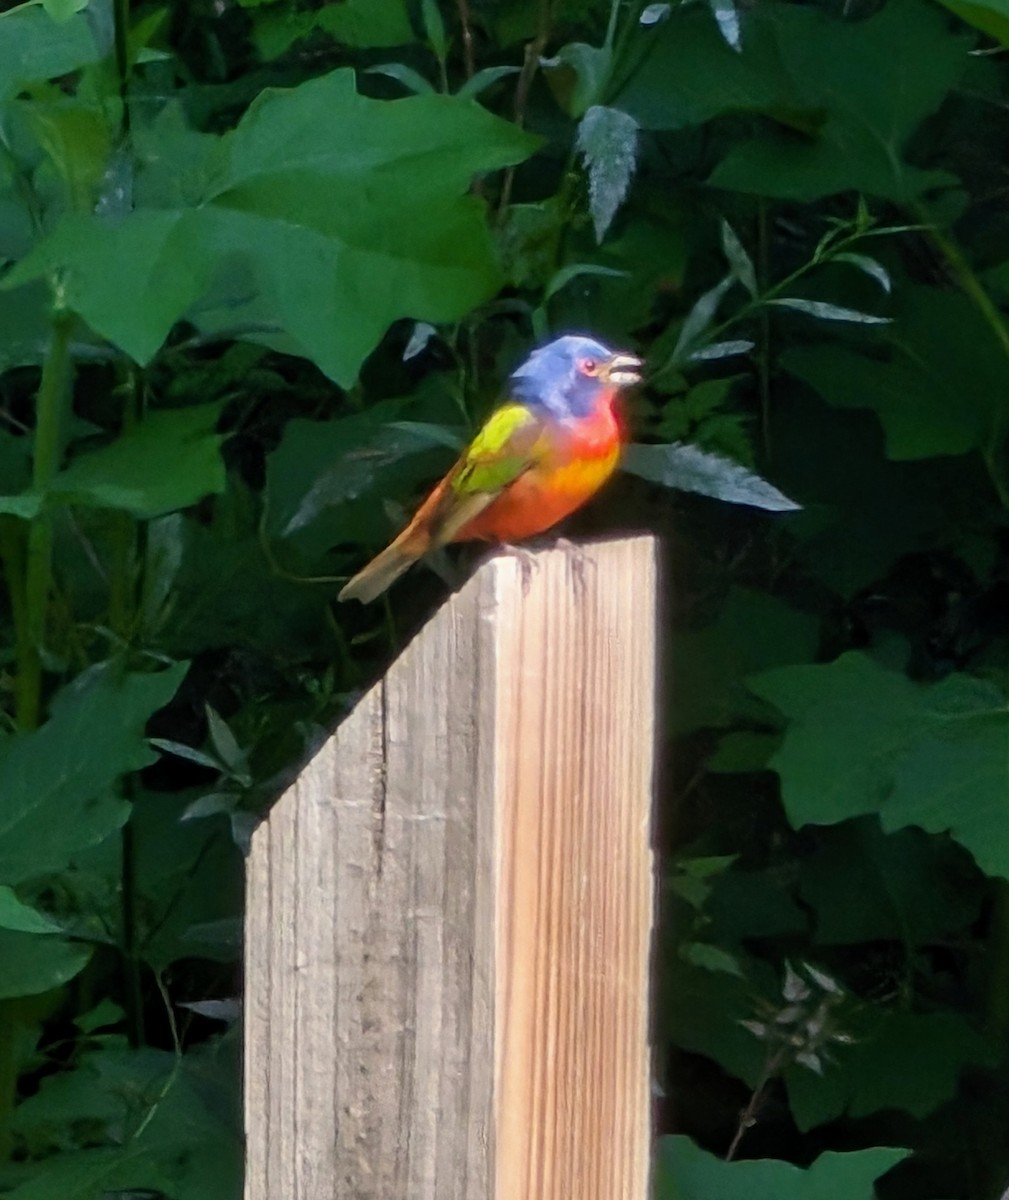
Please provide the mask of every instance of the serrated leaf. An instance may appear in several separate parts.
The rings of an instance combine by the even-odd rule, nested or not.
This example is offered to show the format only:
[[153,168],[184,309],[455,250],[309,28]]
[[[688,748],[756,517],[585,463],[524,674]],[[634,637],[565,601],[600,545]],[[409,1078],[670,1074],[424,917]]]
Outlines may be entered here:
[[757,286],[756,275],[752,260],[734,231],[724,219],[721,223],[721,237],[722,247],[734,275],[753,298],[757,295]]
[[820,320],[841,321],[868,324],[888,324],[893,319],[865,313],[830,303],[799,298],[777,298],[764,301],[766,304],[798,311]]
[[911,1154],[909,1150],[880,1147],[846,1153],[824,1152],[807,1168],[800,1168],[789,1162],[764,1159],[727,1162],[699,1148],[685,1134],[659,1138],[655,1185],[655,1200],[815,1200],[876,1200],[874,1181]]
[[801,507],[759,476],[729,460],[682,443],[663,445],[632,444],[626,448],[622,462],[623,469],[654,483],[727,501],[777,512],[794,511]]
[[116,794],[115,785],[121,775],[148,765],[156,759],[146,743],[142,733],[147,719],[173,696],[187,668],[182,663],[155,674],[126,673],[111,663],[89,668],[56,698],[47,724],[32,733],[11,736],[0,743],[0,793],[5,797],[0,817],[0,879],[12,884],[67,866],[72,854],[98,842],[122,825],[129,813],[129,805]]
[[636,169],[638,124],[632,117],[618,109],[593,104],[585,113],[578,127],[576,147],[581,155],[589,176],[590,208],[597,242],[601,242],[625,197]]

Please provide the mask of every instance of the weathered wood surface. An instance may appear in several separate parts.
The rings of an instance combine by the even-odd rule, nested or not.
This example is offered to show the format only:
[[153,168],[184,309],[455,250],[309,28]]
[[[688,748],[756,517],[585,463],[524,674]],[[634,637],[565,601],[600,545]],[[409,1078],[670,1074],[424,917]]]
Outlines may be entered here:
[[248,866],[246,1068],[247,1200],[646,1200],[649,1138],[648,965],[653,900],[649,839],[655,691],[655,546],[645,537],[588,545],[578,560],[564,549],[541,552],[526,580],[516,558],[496,556],[442,609],[342,724],[255,834]]

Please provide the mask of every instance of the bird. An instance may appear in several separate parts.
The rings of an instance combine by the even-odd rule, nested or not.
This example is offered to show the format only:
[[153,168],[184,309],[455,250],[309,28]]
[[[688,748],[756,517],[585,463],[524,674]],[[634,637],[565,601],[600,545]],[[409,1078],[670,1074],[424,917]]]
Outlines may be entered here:
[[508,545],[547,531],[581,506],[606,482],[618,464],[623,437],[615,405],[619,393],[640,381],[642,362],[634,353],[612,349],[590,336],[567,334],[535,349],[510,376],[507,401],[494,411],[444,478],[437,484],[399,535],[344,585],[337,599],[372,602],[426,552],[455,541],[482,540]]

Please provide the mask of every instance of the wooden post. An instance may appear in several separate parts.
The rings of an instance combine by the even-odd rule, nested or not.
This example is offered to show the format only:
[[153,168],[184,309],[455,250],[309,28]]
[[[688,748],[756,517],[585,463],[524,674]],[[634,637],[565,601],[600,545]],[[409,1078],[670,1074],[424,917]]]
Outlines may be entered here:
[[246,1200],[647,1200],[649,1142],[648,966],[653,903],[650,825],[655,699],[656,584],[653,540],[637,537],[536,554],[531,570],[511,555],[494,557],[439,612],[333,735],[255,833],[248,865],[245,1106],[248,1151]]

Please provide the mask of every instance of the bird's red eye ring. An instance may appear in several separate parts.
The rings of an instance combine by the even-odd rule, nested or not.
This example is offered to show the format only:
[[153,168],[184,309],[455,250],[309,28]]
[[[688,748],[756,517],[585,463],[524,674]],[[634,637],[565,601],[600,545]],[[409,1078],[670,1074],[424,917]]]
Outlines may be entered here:
[[589,376],[594,376],[598,373],[599,365],[594,359],[583,359],[580,364],[582,373]]

